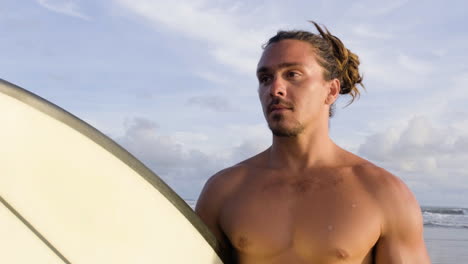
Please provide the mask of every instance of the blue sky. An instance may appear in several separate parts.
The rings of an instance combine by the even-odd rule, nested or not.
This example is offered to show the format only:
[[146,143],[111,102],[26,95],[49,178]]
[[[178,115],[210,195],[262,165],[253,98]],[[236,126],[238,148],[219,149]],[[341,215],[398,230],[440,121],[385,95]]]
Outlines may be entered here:
[[121,144],[156,172],[184,198],[195,200],[207,178],[222,168],[232,165],[267,148],[272,139],[263,118],[257,96],[255,70],[262,44],[279,29],[314,29],[306,20],[314,20],[325,25],[359,56],[367,90],[360,99],[348,107],[342,108],[350,98],[340,98],[336,115],[331,121],[331,136],[340,145],[390,171],[404,180],[422,205],[468,206],[468,64],[467,4],[463,1],[275,1],[179,0],[169,1],[147,0],[37,0],[25,1],[3,0],[0,4],[0,30],[2,37],[0,44],[0,78],[21,86],[49,100],[88,122]]

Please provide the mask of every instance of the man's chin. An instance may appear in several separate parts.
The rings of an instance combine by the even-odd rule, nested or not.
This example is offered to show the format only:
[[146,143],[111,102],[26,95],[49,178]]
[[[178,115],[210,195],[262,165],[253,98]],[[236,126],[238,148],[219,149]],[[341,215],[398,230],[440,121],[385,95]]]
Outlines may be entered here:
[[299,135],[303,130],[303,128],[302,126],[298,126],[293,128],[281,127],[275,127],[269,126],[271,131],[274,136],[281,137],[295,137]]

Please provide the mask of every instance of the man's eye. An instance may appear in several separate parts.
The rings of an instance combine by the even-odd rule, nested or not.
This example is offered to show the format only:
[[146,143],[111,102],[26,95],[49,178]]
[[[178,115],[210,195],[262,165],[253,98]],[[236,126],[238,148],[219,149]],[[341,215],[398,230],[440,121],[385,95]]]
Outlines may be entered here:
[[287,73],[287,75],[289,78],[293,78],[301,76],[300,75],[300,73],[293,71],[291,71]]
[[271,78],[270,76],[266,75],[262,75],[258,77],[258,79],[260,83],[264,83],[268,82]]

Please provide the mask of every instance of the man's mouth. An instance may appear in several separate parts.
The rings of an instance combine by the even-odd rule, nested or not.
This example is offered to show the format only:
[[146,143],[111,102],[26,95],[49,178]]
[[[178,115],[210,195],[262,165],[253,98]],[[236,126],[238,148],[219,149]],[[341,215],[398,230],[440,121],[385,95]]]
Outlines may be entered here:
[[292,109],[286,106],[280,105],[274,105],[270,107],[269,110],[270,113],[281,112],[288,110],[290,110]]
[[268,108],[268,113],[276,113],[283,112],[287,110],[292,110],[294,109],[293,104],[283,99],[279,98],[275,98],[269,103]]

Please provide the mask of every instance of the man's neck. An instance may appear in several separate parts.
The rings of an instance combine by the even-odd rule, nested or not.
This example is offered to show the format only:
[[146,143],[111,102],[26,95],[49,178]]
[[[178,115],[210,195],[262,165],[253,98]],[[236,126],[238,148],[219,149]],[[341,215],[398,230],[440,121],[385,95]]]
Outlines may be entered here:
[[330,138],[328,134],[328,130],[314,133],[302,133],[294,137],[283,137],[273,136],[273,141],[272,145],[268,151],[269,153],[269,166],[273,168],[282,168],[294,171],[299,171],[307,169],[322,167],[332,166],[335,161],[337,151],[339,148]]

